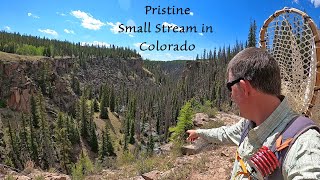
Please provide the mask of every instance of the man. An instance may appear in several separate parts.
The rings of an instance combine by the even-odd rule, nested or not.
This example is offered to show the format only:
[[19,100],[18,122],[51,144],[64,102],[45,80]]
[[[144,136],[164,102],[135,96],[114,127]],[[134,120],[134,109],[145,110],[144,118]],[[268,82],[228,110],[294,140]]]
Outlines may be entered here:
[[[230,62],[227,69],[228,79],[227,87],[231,92],[231,98],[237,105],[243,118],[242,120],[230,127],[223,127],[212,129],[206,129],[188,130],[189,136],[187,140],[192,141],[200,137],[210,142],[228,144],[235,144],[239,146],[238,151],[239,159],[236,159],[233,167],[231,179],[246,179],[249,175],[244,175],[244,171],[252,172],[252,168],[248,163],[253,155],[263,146],[271,148],[275,143],[278,136],[292,120],[296,118],[297,114],[290,109],[287,99],[281,95],[281,85],[280,70],[278,65],[274,58],[265,51],[258,48],[247,48],[236,55]],[[303,179],[320,179],[320,135],[318,131],[314,129],[310,129],[299,136],[288,151],[282,164],[282,172],[280,171],[284,179],[294,180]],[[253,125],[249,129],[248,134],[240,145],[240,139],[243,131],[248,122]],[[242,167],[239,158],[244,162],[246,171]],[[282,177],[278,177],[274,179],[282,179]],[[255,173],[249,174],[254,177]]]

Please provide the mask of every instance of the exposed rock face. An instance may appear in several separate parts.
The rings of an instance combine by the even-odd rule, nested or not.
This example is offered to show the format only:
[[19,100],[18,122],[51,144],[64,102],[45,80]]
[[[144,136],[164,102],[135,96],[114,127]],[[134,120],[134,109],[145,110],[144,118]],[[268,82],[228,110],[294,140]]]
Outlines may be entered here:
[[36,179],[53,180],[71,180],[71,178],[67,175],[55,173],[49,173],[43,172],[45,173],[34,173],[27,175],[9,175],[5,176],[5,177],[9,179],[10,176],[14,179],[17,180],[29,180]]
[[98,89],[102,84],[106,83],[114,86],[114,88],[119,90],[121,84],[125,84],[130,87],[136,87],[137,85],[154,83],[152,81],[151,75],[142,68],[143,64],[142,59],[115,59],[112,58],[108,59],[92,59],[87,62],[87,67],[83,69],[79,69],[76,75],[81,83],[89,84],[94,88]]
[[[7,100],[7,106],[14,110],[26,112],[30,112],[30,100],[31,96],[35,94],[39,90],[38,83],[42,77],[42,72],[48,77],[45,77],[53,86],[57,83],[59,83],[60,75],[64,75],[61,73],[65,73],[69,72],[72,66],[72,61],[69,59],[57,59],[47,58],[43,57],[43,58],[34,61],[18,60],[17,61],[2,59],[0,61],[0,75],[2,80],[0,83],[0,98]],[[64,90],[60,89],[57,93]],[[69,86],[62,86],[65,88]]]
[[183,155],[193,155],[198,153],[201,152],[202,149],[209,145],[208,142],[207,143],[204,139],[200,139],[200,138],[198,139],[194,142],[192,144],[186,145],[181,147],[181,151]]
[[[110,83],[119,86],[120,83],[124,83],[133,86],[138,82],[145,82],[146,79],[151,79],[149,74],[142,69],[143,63],[142,59],[102,59],[104,60],[93,58],[87,61],[87,66],[85,69],[74,67],[78,59],[70,58],[62,58],[56,59],[44,57],[39,57],[30,61],[29,56],[22,56],[5,53],[5,54],[0,61],[0,100],[5,101],[8,107],[17,111],[30,112],[30,102],[31,96],[41,90],[40,83],[42,83],[44,78],[50,86],[51,89],[50,102],[56,105],[65,111],[70,110],[70,107],[74,104],[77,99],[77,97],[73,91],[70,83],[71,79],[70,74],[75,68],[74,74],[81,84],[91,84],[94,89],[98,89],[102,83]],[[133,76],[130,76],[124,72],[134,72]]]
[[205,123],[209,121],[209,116],[207,114],[203,113],[196,113],[194,118],[193,119],[193,123],[196,127],[200,127],[204,125]]
[[160,177],[160,173],[162,172],[155,170],[144,174],[142,174],[142,177],[146,180],[155,180],[159,178]]

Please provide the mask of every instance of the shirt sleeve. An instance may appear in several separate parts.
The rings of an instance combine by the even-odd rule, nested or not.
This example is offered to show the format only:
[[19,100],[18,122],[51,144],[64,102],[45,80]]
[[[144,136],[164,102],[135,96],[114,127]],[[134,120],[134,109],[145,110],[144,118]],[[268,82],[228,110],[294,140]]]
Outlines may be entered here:
[[285,179],[292,180],[300,180],[304,179],[315,180],[320,180],[320,135],[315,129],[311,129],[299,136],[288,152],[285,159],[283,166],[284,170],[283,174]]
[[242,119],[240,121],[235,124],[231,126],[223,126],[219,128],[207,129],[197,129],[196,132],[201,138],[203,138],[207,141],[213,143],[235,145],[233,144],[239,145],[240,140],[242,131],[245,125],[245,122],[248,120]]

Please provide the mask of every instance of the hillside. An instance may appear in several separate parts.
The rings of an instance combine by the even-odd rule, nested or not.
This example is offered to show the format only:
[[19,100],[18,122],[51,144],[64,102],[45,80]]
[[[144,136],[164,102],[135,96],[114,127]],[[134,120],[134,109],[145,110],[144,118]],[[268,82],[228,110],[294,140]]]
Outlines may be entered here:
[[[147,158],[143,158],[135,160],[133,159],[123,164],[115,164],[107,169],[99,167],[92,174],[87,176],[85,179],[89,180],[108,179],[112,180],[123,179],[204,179],[230,179],[229,174],[232,168],[236,146],[230,147],[231,146],[209,145],[202,149],[199,153],[191,155],[181,155],[178,150],[173,147],[171,143],[161,146],[162,149],[161,154],[155,154],[154,156]],[[64,178],[68,179],[71,177],[62,174],[51,172],[45,172],[34,169],[36,167],[29,167],[21,173],[16,173],[5,168],[2,172],[7,178],[24,179],[33,179],[38,178],[59,180]],[[234,124],[240,117],[219,112],[215,118],[207,119],[203,126],[208,127],[210,123],[215,123],[215,121],[222,121],[226,125]],[[118,119],[116,117],[112,117],[108,123],[117,130]],[[193,121],[194,122],[202,120],[203,114],[199,113]],[[112,131],[111,136],[115,139],[114,135],[119,134]],[[97,119],[96,124],[104,124]]]

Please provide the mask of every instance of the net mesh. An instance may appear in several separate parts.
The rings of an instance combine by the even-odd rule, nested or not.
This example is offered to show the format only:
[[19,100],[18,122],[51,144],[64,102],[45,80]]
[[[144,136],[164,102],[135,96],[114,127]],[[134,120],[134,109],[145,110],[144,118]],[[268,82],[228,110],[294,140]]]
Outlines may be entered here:
[[267,51],[272,54],[277,61],[280,67],[282,83],[282,94],[287,97],[292,108],[299,113],[303,113],[307,111],[310,102],[313,94],[313,89],[315,85],[316,71],[316,53],[315,49],[314,36],[310,27],[303,17],[299,14],[292,12],[286,12],[278,16],[271,21],[266,30],[265,37],[264,36]]

